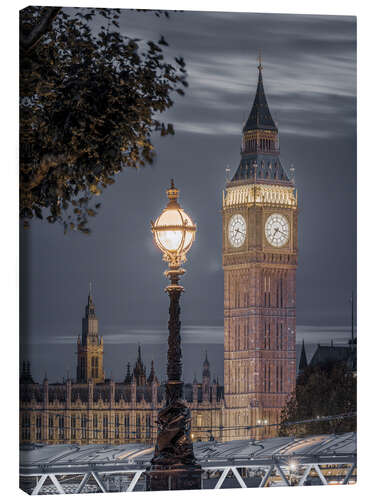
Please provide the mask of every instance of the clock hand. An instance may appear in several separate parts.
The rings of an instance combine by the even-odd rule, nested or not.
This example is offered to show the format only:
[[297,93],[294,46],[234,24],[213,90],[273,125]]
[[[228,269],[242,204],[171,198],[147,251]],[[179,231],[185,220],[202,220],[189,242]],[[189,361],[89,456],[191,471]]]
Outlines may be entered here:
[[236,231],[237,232],[242,233],[240,234],[245,234],[237,228]]

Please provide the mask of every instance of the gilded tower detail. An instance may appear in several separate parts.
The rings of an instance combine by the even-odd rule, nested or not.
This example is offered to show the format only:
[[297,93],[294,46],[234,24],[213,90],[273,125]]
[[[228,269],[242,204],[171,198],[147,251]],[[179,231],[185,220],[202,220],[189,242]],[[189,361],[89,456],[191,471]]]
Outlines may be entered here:
[[[289,178],[280,161],[278,131],[270,112],[264,91],[261,64],[258,65],[258,84],[252,109],[243,129],[240,163],[234,176],[227,184],[223,196],[223,258],[224,280],[224,387],[225,405],[223,418],[225,427],[234,428],[230,439],[239,439],[249,436],[248,426],[277,423],[280,413],[295,385],[296,367],[295,335],[296,325],[297,213],[297,194],[293,180]],[[260,427],[258,431],[249,434],[257,437],[272,434],[272,430],[267,432]]]

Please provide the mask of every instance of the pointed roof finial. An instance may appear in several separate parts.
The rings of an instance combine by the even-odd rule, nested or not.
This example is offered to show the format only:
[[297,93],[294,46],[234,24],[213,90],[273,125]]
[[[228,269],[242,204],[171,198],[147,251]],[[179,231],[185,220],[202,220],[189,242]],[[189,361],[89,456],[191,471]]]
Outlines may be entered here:
[[308,366],[304,340],[303,338],[302,343],[302,347],[300,356],[299,367],[299,372],[303,372],[306,368]]
[[258,54],[258,69],[260,72],[263,68],[262,63],[262,57],[261,50],[259,47]]
[[[178,198],[179,194],[179,190],[175,187],[174,180],[172,177],[171,181],[171,185],[169,189],[167,191],[167,196],[171,203],[172,202],[176,202]],[[170,203],[169,204],[170,206]]]
[[148,383],[157,382],[158,382],[158,380],[155,373],[154,364],[154,360],[152,360],[151,363],[151,367],[150,374],[148,379]]

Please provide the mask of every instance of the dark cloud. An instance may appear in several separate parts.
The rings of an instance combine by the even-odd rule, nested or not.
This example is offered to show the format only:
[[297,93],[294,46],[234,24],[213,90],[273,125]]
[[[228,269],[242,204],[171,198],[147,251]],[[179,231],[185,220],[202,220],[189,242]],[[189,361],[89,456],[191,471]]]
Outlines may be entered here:
[[[52,378],[64,375],[66,365],[75,368],[74,340],[78,334],[89,282],[93,280],[95,301],[106,348],[106,368],[119,375],[125,362],[133,360],[134,341],[159,346],[157,365],[163,371],[168,307],[161,256],[152,243],[149,221],[156,218],[166,204],[165,190],[172,175],[181,191],[181,203],[198,224],[197,238],[189,255],[183,282],[186,290],[182,300],[184,359],[188,366],[187,376],[201,369],[199,354],[205,345],[213,352],[213,370],[220,374],[222,369],[222,346],[218,344],[223,328],[223,276],[221,268],[221,193],[225,183],[225,169],[228,164],[233,174],[238,164],[242,122],[247,117],[256,89],[258,48],[262,48],[265,87],[271,111],[279,126],[282,161],[287,168],[294,164],[300,204],[299,229],[299,267],[297,277],[297,324],[310,325],[307,333],[300,325],[296,334],[309,342],[347,338],[350,321],[350,305],[348,301],[355,283],[356,95],[356,25],[353,17],[226,13],[174,13],[169,20],[152,15],[124,11],[120,21],[122,33],[145,39],[157,39],[162,32],[170,44],[166,51],[168,57],[185,56],[189,78],[186,97],[176,97],[174,106],[163,118],[175,124],[176,136],[164,138],[154,137],[158,160],[153,167],[123,173],[103,195],[100,215],[92,222],[93,235],[70,234],[64,237],[61,227],[35,222],[26,235],[22,230],[22,336],[35,346],[29,350],[41,374],[47,366]],[[146,359],[152,357],[151,347]]]

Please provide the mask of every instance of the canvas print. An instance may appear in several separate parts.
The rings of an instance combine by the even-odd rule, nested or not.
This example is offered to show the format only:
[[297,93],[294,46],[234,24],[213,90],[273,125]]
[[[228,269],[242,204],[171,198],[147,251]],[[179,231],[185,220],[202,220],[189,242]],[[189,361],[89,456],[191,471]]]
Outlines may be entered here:
[[20,390],[20,488],[30,495],[270,487],[351,485],[357,478],[356,414],[356,18],[344,16],[328,16],[30,6],[20,11]]

